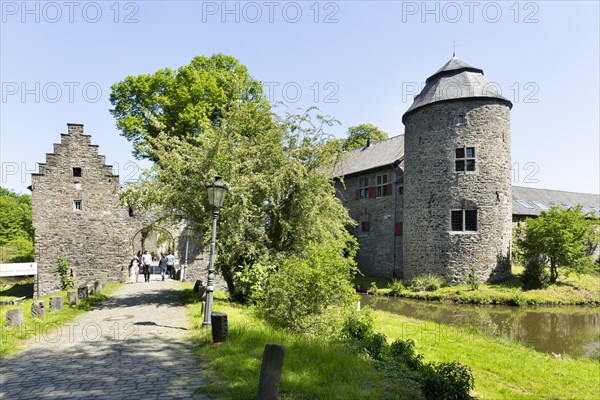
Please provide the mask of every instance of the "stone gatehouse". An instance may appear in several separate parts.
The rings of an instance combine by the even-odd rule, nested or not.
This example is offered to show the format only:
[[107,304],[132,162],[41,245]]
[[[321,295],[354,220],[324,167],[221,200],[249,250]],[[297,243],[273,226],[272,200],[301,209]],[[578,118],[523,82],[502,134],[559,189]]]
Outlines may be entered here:
[[[112,166],[106,164],[105,156],[99,154],[97,145],[91,144],[91,136],[84,133],[84,125],[69,123],[67,133],[61,135],[61,143],[55,143],[53,152],[46,155],[46,162],[39,165],[39,172],[32,175],[32,220],[35,233],[35,257],[38,264],[39,296],[59,291],[59,281],[54,272],[59,257],[65,258],[71,265],[76,286],[100,279],[112,281],[122,281],[126,279],[131,256],[140,249],[139,240],[141,230],[152,226],[169,236],[176,260],[176,267],[188,263],[186,274],[187,280],[206,279],[208,257],[201,242],[202,235],[196,232],[186,223],[174,225],[157,225],[150,215],[137,215],[133,209],[119,205],[120,185],[119,176],[114,174]],[[225,287],[222,279],[216,286]]]

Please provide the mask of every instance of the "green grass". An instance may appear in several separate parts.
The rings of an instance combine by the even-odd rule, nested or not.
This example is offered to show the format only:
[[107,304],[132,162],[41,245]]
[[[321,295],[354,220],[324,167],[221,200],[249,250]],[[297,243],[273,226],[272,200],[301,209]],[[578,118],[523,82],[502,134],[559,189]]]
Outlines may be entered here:
[[402,316],[382,311],[374,311],[375,330],[386,334],[390,342],[396,339],[415,339],[416,349],[424,355],[426,361],[445,362],[458,360],[472,369],[475,377],[475,395],[481,399],[596,399],[600,388],[600,362],[588,359],[557,359],[506,339],[496,339],[469,329],[463,329]]
[[[572,275],[567,278],[562,277],[557,284],[538,290],[523,290],[521,284],[522,267],[513,267],[513,273],[509,280],[497,283],[479,284],[479,290],[473,290],[467,285],[446,286],[434,291],[427,292],[423,291],[416,292],[409,290],[405,290],[398,294],[399,297],[422,300],[437,301],[471,304],[491,304],[524,306],[547,305],[587,305],[596,306],[600,305],[600,274],[586,274],[579,277]],[[371,282],[375,282],[378,288],[378,294],[386,295],[390,293],[389,284],[392,280],[379,278],[359,277],[355,282],[357,288],[369,287]]]
[[26,297],[32,297],[33,293],[34,277],[24,277],[20,276],[18,277],[4,277],[0,278],[0,301],[9,301],[17,298]]
[[[80,302],[75,306],[70,306],[66,304],[66,291],[36,299],[28,299],[18,305],[0,306],[0,359],[19,350],[26,341],[38,334],[43,334],[59,328],[65,323],[71,321],[78,315],[91,309],[100,302],[104,300],[122,284],[109,283],[102,293],[89,296],[88,300],[84,302]],[[6,310],[22,307],[23,311],[24,323],[22,327],[18,328],[6,328],[5,324],[6,320]],[[46,303],[46,317],[42,319],[36,319],[31,317],[31,303],[38,300],[44,300]],[[65,305],[60,312],[49,312],[49,297],[61,296],[65,297]]]
[[[319,338],[310,338],[269,327],[255,317],[251,309],[228,301],[225,295],[217,293],[214,310],[227,313],[229,328],[229,341],[218,345],[213,345],[210,330],[201,328],[202,320],[199,303],[192,303],[188,305],[195,350],[201,359],[207,359],[207,369],[204,377],[208,393],[223,399],[248,399],[256,397],[263,351],[266,343],[278,344],[285,347],[285,357],[280,389],[281,399],[396,399],[409,398],[410,388],[403,387],[398,383],[387,381],[383,373],[374,368],[369,360],[352,352],[348,347]],[[190,284],[185,286],[183,297],[189,302],[193,297]]]

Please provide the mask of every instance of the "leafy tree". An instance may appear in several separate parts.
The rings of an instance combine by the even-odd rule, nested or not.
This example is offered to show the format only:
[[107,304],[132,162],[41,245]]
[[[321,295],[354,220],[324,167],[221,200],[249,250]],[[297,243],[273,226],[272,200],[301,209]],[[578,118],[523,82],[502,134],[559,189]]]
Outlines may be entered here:
[[357,126],[353,126],[348,129],[348,136],[342,143],[343,150],[347,151],[365,147],[369,139],[373,141],[380,141],[388,139],[388,134],[371,124],[361,124]]
[[[168,219],[192,221],[197,230],[210,234],[211,211],[207,201],[205,185],[213,182],[215,173],[220,173],[230,188],[224,206],[220,211],[216,266],[222,273],[232,294],[246,301],[252,294],[252,288],[263,288],[251,282],[265,279],[249,269],[274,266],[269,272],[282,270],[289,260],[304,257],[311,243],[328,243],[332,250],[327,253],[330,262],[344,268],[348,276],[354,265],[352,259],[356,242],[345,227],[352,222],[343,206],[335,196],[333,183],[322,168],[331,164],[340,151],[339,146],[328,144],[331,137],[325,130],[337,121],[318,114],[315,108],[300,114],[289,114],[284,118],[273,115],[262,91],[262,86],[247,74],[246,68],[230,57],[219,55],[210,58],[196,57],[191,64],[173,72],[160,71],[150,76],[129,77],[113,86],[112,100],[117,123],[125,136],[132,140],[138,156],[151,158],[156,161],[151,170],[146,172],[137,184],[129,186],[123,193],[122,201],[143,212],[149,210]],[[137,85],[157,79],[160,90],[137,90]],[[230,68],[222,69],[223,59]],[[303,286],[301,290],[310,291],[310,287]],[[240,291],[235,289],[241,279]]]
[[527,218],[526,223],[526,228],[524,237],[517,240],[526,260],[533,260],[527,264],[540,271],[539,264],[543,262],[545,256],[550,265],[549,283],[556,283],[560,268],[566,275],[571,272],[582,273],[593,268],[594,263],[589,251],[589,244],[598,242],[598,229],[599,222],[598,218],[583,213],[581,205],[567,209],[561,209],[553,206],[549,211],[543,211],[538,218]]
[[5,188],[0,188],[0,234],[1,262],[20,262],[33,260],[33,233],[31,207],[31,195],[19,195]]

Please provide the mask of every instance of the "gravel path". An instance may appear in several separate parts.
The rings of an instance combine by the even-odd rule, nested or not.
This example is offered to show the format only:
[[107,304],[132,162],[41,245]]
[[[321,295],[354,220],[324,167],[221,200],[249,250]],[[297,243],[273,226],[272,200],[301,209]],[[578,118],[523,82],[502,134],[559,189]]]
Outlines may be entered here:
[[23,350],[0,361],[0,399],[174,399],[204,399],[209,398],[197,393],[203,384],[200,378],[200,362],[193,354],[191,341],[188,334],[185,308],[180,304],[178,296],[178,283],[169,280],[162,282],[159,275],[152,275],[150,283],[144,283],[142,275],[138,283],[128,283],[117,291],[99,307],[78,317],[58,330],[32,339]]

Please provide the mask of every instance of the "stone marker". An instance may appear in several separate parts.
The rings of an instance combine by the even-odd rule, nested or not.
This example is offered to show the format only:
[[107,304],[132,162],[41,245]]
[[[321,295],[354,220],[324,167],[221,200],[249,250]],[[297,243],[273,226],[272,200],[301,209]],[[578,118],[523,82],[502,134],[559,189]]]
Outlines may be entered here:
[[93,285],[94,287],[94,293],[100,293],[102,290],[102,283],[99,281],[95,281]]
[[263,359],[261,367],[259,382],[257,400],[278,400],[280,381],[283,367],[285,347],[273,344],[266,344],[263,355]]
[[212,333],[213,343],[218,343],[223,342],[228,340],[228,327],[227,314],[218,312],[211,312],[211,319]]
[[193,290],[196,293],[198,293],[200,287],[202,287],[202,281],[200,280],[196,280],[194,285]]
[[88,288],[87,286],[83,286],[78,288],[78,299],[84,301],[88,299]]
[[45,316],[46,311],[45,306],[45,301],[41,300],[39,301],[35,301],[32,303],[31,310],[32,317],[37,318],[44,318]]
[[175,280],[181,280],[181,269],[180,269],[176,271],[175,276]]
[[88,296],[91,295],[95,294],[95,287],[93,283],[89,283],[88,285],[87,283],[88,295]]
[[61,311],[63,307],[64,303],[64,299],[61,295],[56,297],[51,297],[50,300],[50,312],[52,312]]
[[5,324],[7,328],[16,327],[20,327],[23,323],[23,311],[20,307],[15,309],[11,309],[6,312],[6,322]]
[[68,291],[67,294],[67,300],[69,305],[76,305],[78,300],[77,293],[76,291]]

